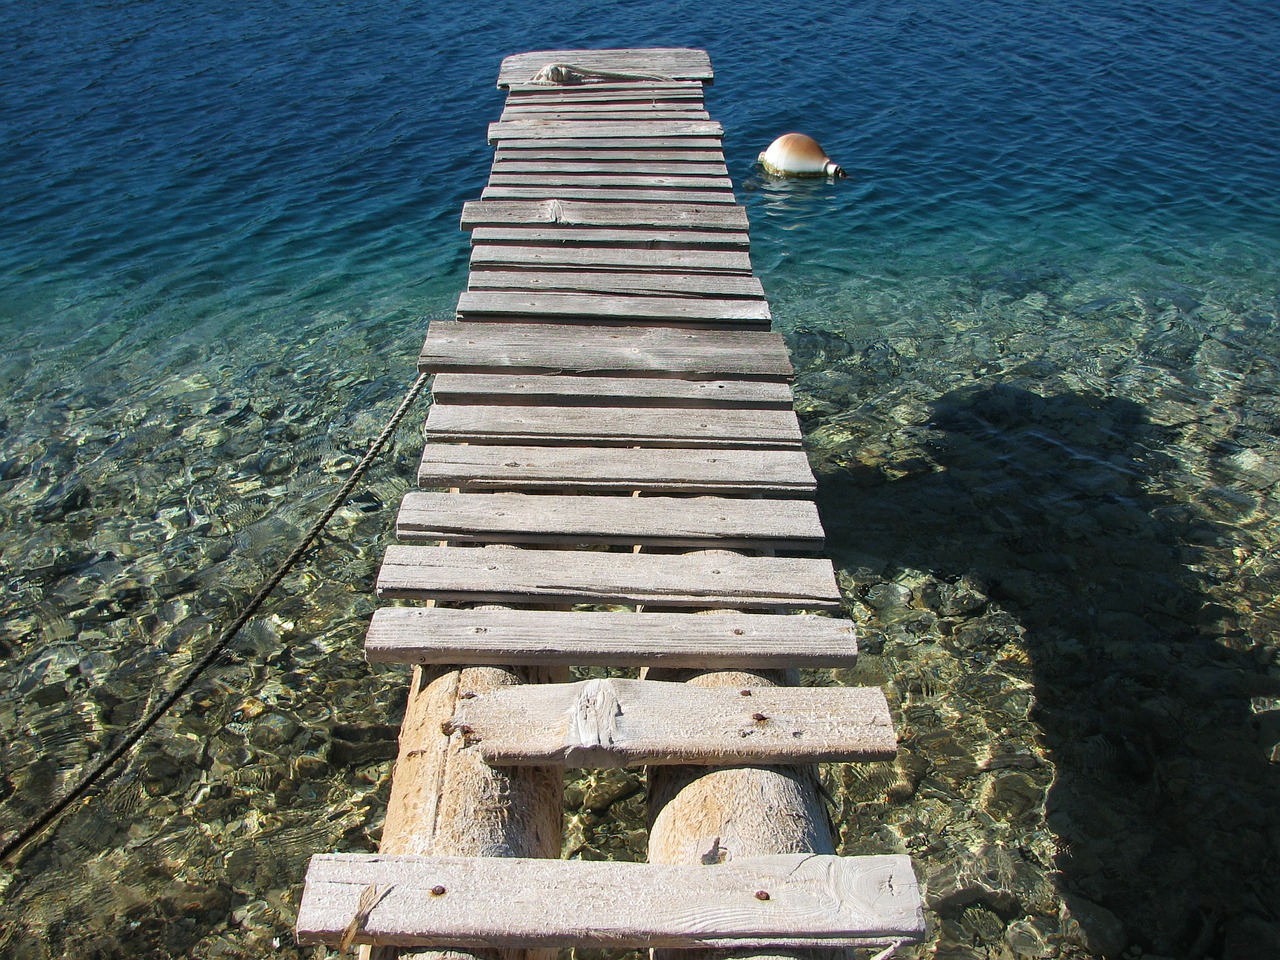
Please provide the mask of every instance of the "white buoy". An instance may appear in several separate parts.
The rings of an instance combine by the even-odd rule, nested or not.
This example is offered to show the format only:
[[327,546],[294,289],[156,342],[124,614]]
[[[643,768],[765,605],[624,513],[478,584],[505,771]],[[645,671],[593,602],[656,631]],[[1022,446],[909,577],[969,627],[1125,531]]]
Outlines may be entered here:
[[846,177],[845,171],[828,157],[822,147],[813,138],[801,133],[788,133],[775,140],[757,159],[766,171],[777,176],[808,177]]

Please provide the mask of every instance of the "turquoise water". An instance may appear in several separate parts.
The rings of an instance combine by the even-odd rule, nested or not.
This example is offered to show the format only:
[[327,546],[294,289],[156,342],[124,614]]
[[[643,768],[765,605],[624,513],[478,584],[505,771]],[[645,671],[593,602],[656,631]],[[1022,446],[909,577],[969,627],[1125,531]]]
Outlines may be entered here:
[[[530,5],[51,3],[0,12],[0,576],[5,630],[0,636],[0,829],[12,829],[45,805],[206,646],[321,509],[407,388],[427,320],[448,315],[465,280],[467,247],[456,218],[487,177],[486,126],[502,108],[493,83],[501,56],[537,47],[688,45],[709,49],[719,77],[708,96],[753,232],[753,258],[798,365],[797,394],[835,558],[867,652],[851,682],[884,683],[904,737],[898,762],[827,772],[845,852],[909,850],[928,888],[932,944],[905,956],[1229,956],[1280,955],[1276,746],[1280,741],[1277,334],[1280,309],[1280,89],[1273,75],[1280,23],[1269,3],[954,2],[784,6],[742,2]],[[339,513],[324,548],[114,781],[0,880],[0,943],[6,956],[241,956],[294,951],[289,931],[307,855],[376,844],[405,678],[363,665],[359,647],[377,561],[420,446],[409,426],[361,493]],[[594,777],[570,789],[567,846],[584,855],[634,856],[643,845],[636,778]],[[775,183],[754,172],[753,158],[775,135],[797,127],[815,135],[851,175],[840,183]]]

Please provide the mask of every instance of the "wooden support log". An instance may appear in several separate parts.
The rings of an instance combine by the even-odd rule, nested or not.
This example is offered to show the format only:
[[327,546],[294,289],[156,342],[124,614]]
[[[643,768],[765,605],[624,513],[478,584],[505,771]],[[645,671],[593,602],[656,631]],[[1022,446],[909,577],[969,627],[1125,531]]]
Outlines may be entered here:
[[[490,667],[415,669],[413,674],[380,847],[383,854],[528,857],[551,858],[560,856],[563,772],[557,767],[534,767],[502,770],[485,764],[472,752],[464,751],[462,735],[443,732],[461,696],[541,679],[558,679],[561,675],[542,668],[511,669]],[[395,957],[446,960],[439,952],[375,949],[370,960],[390,960]],[[551,956],[526,957],[523,953],[485,951],[459,956],[457,960],[551,960]]]
[[[648,769],[649,828],[648,860],[653,863],[684,864],[726,863],[769,854],[834,854],[835,836],[822,796],[815,765],[782,765],[774,767],[744,766],[714,768],[703,766],[653,766]],[[646,675],[714,689],[759,689],[796,682],[791,671],[747,671],[745,662],[736,670],[715,672],[663,669],[646,671]],[[848,960],[848,951],[831,947],[818,947],[798,952],[779,953],[775,950],[742,950],[732,954],[733,960]],[[727,960],[721,953],[660,949],[653,951],[653,960]],[[722,617],[734,623],[738,616]],[[700,618],[718,620],[720,616]]]

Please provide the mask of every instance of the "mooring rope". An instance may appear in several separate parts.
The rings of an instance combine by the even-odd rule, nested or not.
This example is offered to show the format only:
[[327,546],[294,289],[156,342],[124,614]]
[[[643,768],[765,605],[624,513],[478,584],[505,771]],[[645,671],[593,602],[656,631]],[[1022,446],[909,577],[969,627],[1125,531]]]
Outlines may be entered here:
[[311,546],[346,500],[381,451],[424,388],[430,375],[421,374],[407,392],[396,411],[324,511],[299,543],[258,591],[240,615],[225,629],[211,649],[193,666],[178,684],[118,745],[108,752],[74,788],[5,843],[0,852],[0,861],[6,860],[38,835],[115,766],[155,725],[191,687],[203,672],[214,663]]

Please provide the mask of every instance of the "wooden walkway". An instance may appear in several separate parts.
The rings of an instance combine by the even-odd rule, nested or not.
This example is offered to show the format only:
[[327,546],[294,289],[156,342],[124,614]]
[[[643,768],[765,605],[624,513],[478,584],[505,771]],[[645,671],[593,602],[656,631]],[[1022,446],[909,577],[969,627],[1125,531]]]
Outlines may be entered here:
[[[497,148],[488,187],[461,217],[472,236],[471,272],[454,320],[430,325],[419,366],[436,375],[419,480],[426,490],[406,495],[377,583],[380,598],[414,602],[379,609],[367,636],[369,660],[415,664],[380,854],[313,857],[298,918],[299,942],[380,944],[380,958],[405,950],[541,949],[568,946],[781,950],[888,945],[923,937],[921,899],[908,857],[839,857],[812,766],[814,762],[884,760],[897,749],[887,704],[878,688],[794,687],[796,667],[851,665],[856,655],[853,624],[843,618],[832,564],[818,557],[823,536],[790,392],[791,365],[750,262],[746,212],[735,200],[721,149],[721,128],[704,110],[702,86],[713,78],[707,55],[697,50],[543,51],[508,58],[500,68],[507,106],[488,134]],[[564,768],[639,765],[649,768],[650,844],[647,864],[559,860]],[[566,682],[568,666],[642,666],[642,678]],[[544,67],[554,75],[577,83],[534,82]]]

